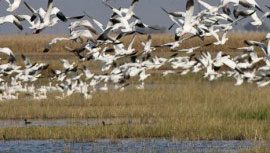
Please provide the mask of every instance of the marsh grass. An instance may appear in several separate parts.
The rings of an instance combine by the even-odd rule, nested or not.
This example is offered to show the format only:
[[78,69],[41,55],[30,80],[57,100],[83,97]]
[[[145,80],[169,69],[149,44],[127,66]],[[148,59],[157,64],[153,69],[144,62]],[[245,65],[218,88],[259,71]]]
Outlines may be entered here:
[[[93,99],[86,101],[79,95],[74,95],[63,100],[57,100],[53,98],[43,101],[34,101],[27,98],[27,95],[22,95],[20,100],[0,103],[0,119],[4,120],[11,119],[16,119],[21,120],[25,118],[30,119],[63,119],[67,118],[80,119],[95,118],[99,119],[118,118],[140,118],[140,124],[132,125],[127,124],[99,126],[90,127],[86,126],[62,127],[36,127],[14,128],[0,128],[0,139],[4,139],[1,135],[8,139],[55,139],[78,140],[93,140],[99,138],[109,138],[113,139],[124,138],[174,138],[184,140],[242,140],[246,139],[253,140],[270,140],[270,87],[258,88],[253,84],[248,84],[238,87],[233,86],[233,81],[229,79],[222,79],[218,81],[209,82],[202,78],[201,74],[183,76],[175,75],[164,77],[157,73],[153,72],[152,77],[145,83],[150,85],[144,90],[137,90],[131,87],[123,92],[116,91],[102,92],[93,95]],[[6,45],[14,49],[15,53],[19,55],[22,52],[34,57],[34,61],[45,61],[49,58],[51,66],[60,67],[59,58],[65,56],[72,60],[77,61],[74,57],[66,54],[62,51],[61,46],[55,46],[53,52],[45,55],[37,50],[45,43],[50,36],[42,38],[27,38],[19,37],[7,39],[0,38],[0,46]],[[263,34],[251,34],[241,35],[233,34],[230,47],[236,47],[243,46],[243,39],[259,40],[263,38]],[[169,35],[163,36],[154,36],[154,43],[161,44],[173,39]],[[189,42],[182,47],[194,46],[202,42],[200,40],[196,40]],[[158,50],[159,53],[168,56],[171,54],[164,50]],[[218,51],[218,48],[212,48],[213,51]],[[28,44],[22,45],[25,40]],[[145,39],[140,36],[139,39]],[[228,50],[224,51],[232,53]]]
[[127,124],[90,127],[85,126],[73,127],[38,127],[10,128],[0,129],[0,135],[4,135],[11,139],[62,139],[89,140],[99,138],[161,138],[174,138],[186,140],[199,140],[203,139],[210,140],[242,140],[246,139],[257,140],[269,140],[270,136],[270,102],[269,88],[259,89],[252,85],[246,85],[239,87],[233,87],[230,82],[211,83],[202,81],[195,81],[189,78],[183,78],[176,85],[160,85],[159,88],[140,90],[130,89],[123,92],[114,91],[106,93],[98,93],[89,101],[84,101],[78,94],[62,101],[57,101],[53,99],[49,99],[45,101],[17,101],[0,103],[0,119],[51,119],[74,118],[96,118],[100,119],[128,117],[129,118],[140,118],[140,124],[136,125],[131,125]]
[[[52,39],[56,37],[65,37],[65,35],[12,35],[8,36],[0,36],[0,47],[7,47],[11,48],[14,52],[19,54],[23,52],[23,53],[42,54],[42,50],[47,43]],[[228,48],[231,48],[243,46],[244,40],[261,40],[265,38],[265,33],[255,33],[249,32],[251,33],[229,33],[229,41],[223,46],[218,46],[202,47],[203,50],[215,51],[222,50],[226,52],[229,52],[233,50],[228,50]],[[153,42],[154,46],[164,44],[169,42],[174,41],[174,36],[169,34],[156,34],[152,36],[153,38]],[[187,41],[182,44],[182,48],[188,48],[194,46],[206,44],[216,41],[212,38],[207,38],[203,41],[198,38],[193,38]],[[49,54],[66,53],[66,51],[62,48],[66,45],[75,47],[77,43],[70,41],[66,41],[58,43],[54,46]],[[148,36],[137,36],[134,44],[134,48],[138,49],[142,48],[141,42],[146,41]],[[129,44],[129,43],[133,36],[129,36],[122,39],[125,44]],[[158,51],[164,52],[168,50],[164,49],[158,49]]]

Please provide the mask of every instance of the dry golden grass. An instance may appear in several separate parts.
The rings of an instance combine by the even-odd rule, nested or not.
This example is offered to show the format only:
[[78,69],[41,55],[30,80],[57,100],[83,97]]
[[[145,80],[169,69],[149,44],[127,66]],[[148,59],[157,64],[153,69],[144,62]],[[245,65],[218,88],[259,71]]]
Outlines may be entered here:
[[[58,37],[60,36],[52,35],[24,35],[14,36],[10,35],[12,36],[1,36],[0,39],[0,46],[3,47],[7,47],[11,48],[14,52],[18,54],[23,53],[42,54],[42,51],[44,47],[52,38]],[[265,37],[265,33],[232,33],[229,35],[230,39],[226,45],[218,47],[213,46],[209,47],[205,47],[201,50],[216,51],[222,50],[225,51],[232,51],[227,49],[229,48],[227,47],[236,47],[243,46],[243,40],[261,40]],[[155,34],[157,35],[153,35],[153,44],[155,45],[159,45],[167,43],[171,41],[174,41],[174,36],[169,34]],[[204,41],[203,41],[198,38],[195,38],[190,40],[183,43],[182,48],[188,48],[188,47],[200,45],[207,44],[214,41],[214,39],[212,38],[208,38]],[[76,43],[65,41],[54,46],[52,50],[49,54],[66,53],[66,52],[63,48],[64,45],[72,46]],[[147,36],[138,36],[136,39],[134,46],[135,48],[139,49],[142,47],[140,42],[145,41],[146,41]],[[130,42],[131,37],[127,37],[123,40],[126,44]],[[157,51],[163,51],[167,49],[165,49],[160,49]]]
[[[151,138],[156,137],[175,138],[185,140],[198,140],[202,139],[211,140],[241,140],[245,139],[254,140],[270,140],[270,88],[257,88],[255,85],[249,84],[239,87],[233,87],[233,81],[226,79],[220,80],[217,82],[209,82],[203,79],[200,74],[185,76],[174,75],[167,77],[163,77],[158,74],[154,74],[145,84],[159,84],[154,86],[149,86],[144,90],[129,89],[123,92],[113,91],[106,93],[103,92],[95,94],[92,100],[86,101],[79,95],[75,95],[62,101],[56,100],[51,98],[45,101],[32,101],[24,97],[17,101],[6,102],[0,103],[0,119],[44,119],[81,118],[95,118],[99,119],[128,117],[129,118],[139,118],[141,124],[135,125],[123,124],[125,125],[114,125],[87,127],[88,126],[68,127],[36,127],[14,128],[0,128],[0,136],[3,135],[8,139],[61,139],[84,140],[90,140],[98,138]],[[28,49],[29,53],[35,53],[35,50],[41,47],[39,43],[44,43],[44,38],[39,38],[37,44],[33,42],[35,47],[28,45],[22,47],[20,44],[24,41],[32,42],[31,38],[17,38],[15,39],[6,39],[14,43],[10,47],[14,49],[19,48],[23,51]],[[238,36],[234,34],[232,42],[231,47],[243,46],[243,38],[258,40],[263,39],[263,34],[250,34]],[[154,36],[154,42],[158,44],[164,43],[172,39],[168,36]],[[9,44],[7,40],[0,39],[0,46],[4,44]],[[56,63],[61,55],[55,55],[56,57],[50,61]],[[195,39],[194,42],[187,42],[186,46],[201,42]],[[45,60],[39,57],[34,60]],[[60,47],[57,47],[61,53]]]
[[[78,62],[78,58],[73,54],[66,51],[63,47],[66,45],[72,48],[78,47],[77,43],[69,41],[65,41],[54,45],[50,52],[45,54],[42,52],[47,43],[53,38],[63,36],[49,35],[21,35],[15,36],[11,35],[11,36],[0,37],[0,47],[7,47],[11,48],[18,58],[18,64],[22,62],[19,58],[21,54],[24,54],[30,58],[34,62],[45,62],[50,64],[52,68],[60,68],[61,66],[59,59],[64,58],[74,61]],[[261,40],[265,37],[265,33],[230,33],[230,40],[223,46],[217,46],[203,47],[197,51],[199,53],[204,51],[217,52],[221,51],[229,53],[233,55],[240,52],[229,49],[232,48],[244,46],[244,40]],[[181,48],[188,48],[194,46],[203,46],[210,43],[216,41],[212,38],[208,38],[203,41],[198,38],[194,38],[181,44]],[[153,45],[161,45],[169,42],[174,41],[174,36],[169,34],[157,34],[153,36]],[[170,57],[173,53],[165,48],[158,48],[154,54],[163,57]],[[146,40],[148,36],[138,36],[135,41],[134,46],[138,51],[142,51],[142,47],[141,42]],[[94,70],[99,68],[96,63],[89,62],[85,63],[79,62],[81,65],[84,64],[88,65]],[[123,42],[128,45],[132,37],[130,36],[124,39]]]
[[[131,89],[124,92],[119,92],[99,93],[94,96],[93,100],[85,101],[77,95],[63,101],[58,101],[51,99],[42,102],[30,101],[19,101],[0,103],[0,117],[3,119],[21,119],[25,118],[32,119],[78,118],[96,118],[100,119],[109,118],[119,118],[123,117],[134,118],[139,118],[141,124],[137,125],[110,125],[103,127],[98,126],[94,127],[54,127],[10,128],[0,129],[0,135],[4,135],[8,138],[13,139],[46,139],[50,138],[57,139],[65,139],[86,140],[98,138],[142,138],[159,137],[174,138],[186,140],[197,140],[201,139],[212,140],[236,140],[248,139],[255,140],[269,140],[270,136],[270,102],[269,88],[259,89],[252,85],[247,85],[240,87],[233,87],[231,82],[216,82],[211,83],[193,78],[188,77],[179,79],[174,85],[162,85],[158,88],[140,91]],[[168,78],[159,81],[164,83],[169,82],[173,78]]]

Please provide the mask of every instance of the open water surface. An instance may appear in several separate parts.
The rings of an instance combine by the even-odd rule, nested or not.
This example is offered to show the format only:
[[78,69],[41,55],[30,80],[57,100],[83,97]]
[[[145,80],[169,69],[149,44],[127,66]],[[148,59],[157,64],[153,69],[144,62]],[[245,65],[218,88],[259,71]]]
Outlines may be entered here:
[[91,142],[68,142],[60,140],[54,141],[55,140],[48,141],[50,140],[40,141],[42,140],[20,141],[0,141],[0,152],[3,153],[59,153],[63,152],[86,153],[110,153],[114,152],[123,153],[139,153],[143,152],[162,153],[175,153],[173,152],[186,153],[237,153],[246,149],[250,149],[256,146],[255,142],[249,141],[175,141],[164,139],[124,139],[122,140],[99,140]]

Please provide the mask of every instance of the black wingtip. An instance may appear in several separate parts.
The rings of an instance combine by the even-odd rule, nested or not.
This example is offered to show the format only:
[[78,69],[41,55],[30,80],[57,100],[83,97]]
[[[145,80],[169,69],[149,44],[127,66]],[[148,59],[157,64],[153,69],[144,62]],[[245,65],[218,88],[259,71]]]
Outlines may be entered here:
[[131,4],[131,6],[140,1],[138,0],[133,0]]
[[27,57],[23,54],[21,54],[22,59],[25,60],[26,58]]
[[179,41],[180,39],[180,35],[179,37],[176,33],[175,35],[175,39],[174,37],[175,41]]
[[22,25],[20,23],[14,22],[14,23],[18,29],[22,31],[24,29]]
[[230,16],[231,15],[231,11],[229,7],[225,6],[222,8],[222,11],[226,14]]
[[270,6],[266,5],[264,6],[267,7],[270,11]]
[[203,46],[208,47],[212,45],[213,45],[213,43],[209,43]]
[[162,7],[161,8],[166,14],[170,14],[169,13],[167,10]]
[[34,14],[33,14],[30,19],[31,23],[32,22],[38,17]]
[[186,6],[186,10],[188,10],[192,7],[194,7],[194,0],[187,0]]
[[260,11],[260,12],[265,13],[257,4],[255,7],[255,8]]
[[174,23],[167,29],[170,30],[175,26],[175,23]]
[[85,17],[85,15],[81,15],[81,16],[74,17],[74,18],[79,19],[81,19]]
[[58,12],[56,15],[61,21],[66,22],[68,21],[66,17],[62,12]]
[[51,50],[49,48],[45,48],[43,51],[43,53],[47,53]]
[[250,44],[249,43],[247,40],[244,40],[245,45],[246,44]]

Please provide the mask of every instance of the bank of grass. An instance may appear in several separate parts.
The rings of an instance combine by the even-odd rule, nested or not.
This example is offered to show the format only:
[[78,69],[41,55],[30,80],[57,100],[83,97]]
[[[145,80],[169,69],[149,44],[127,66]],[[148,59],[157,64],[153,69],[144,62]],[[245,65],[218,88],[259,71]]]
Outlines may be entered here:
[[[270,88],[264,88],[260,89],[253,85],[246,85],[239,87],[234,87],[231,81],[215,82],[210,83],[206,81],[188,77],[183,77],[176,81],[176,85],[161,85],[157,88],[142,90],[129,89],[123,92],[114,91],[106,93],[99,93],[95,94],[92,100],[85,101],[78,95],[73,96],[62,101],[51,99],[44,101],[22,101],[4,102],[0,104],[0,119],[34,119],[93,118],[101,119],[108,118],[119,118],[124,117],[140,119],[140,124],[133,125],[133,124],[110,125],[89,127],[85,126],[71,127],[36,127],[14,128],[4,128],[0,129],[0,135],[4,135],[8,139],[56,139],[79,140],[90,140],[100,138],[108,138],[112,139],[125,138],[174,138],[184,140],[242,140],[246,139],[251,140],[270,140],[270,94],[269,96]],[[166,82],[166,79],[161,80]]]
[[[245,121],[241,122],[237,121],[231,122],[225,121],[221,121],[217,119],[211,120],[211,121],[203,119],[199,121],[197,120],[195,122],[199,124],[189,124],[195,120],[189,120],[185,119],[173,124],[168,122],[161,122],[156,124],[146,125],[112,125],[102,126],[88,127],[84,126],[74,127],[42,127],[10,128],[0,129],[0,132],[6,140],[25,140],[60,139],[76,141],[89,141],[97,139],[112,139],[134,138],[134,139],[163,138],[185,140],[242,140],[247,139],[252,140],[261,134],[260,130],[256,131],[253,126],[248,126],[256,123],[252,122]],[[242,124],[236,128],[233,124],[238,124],[238,123]]]

